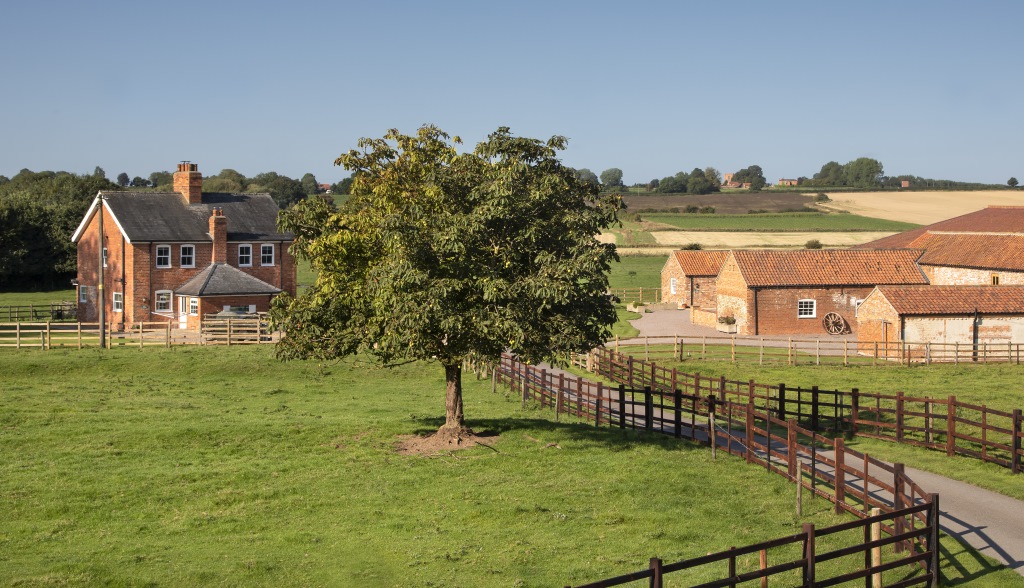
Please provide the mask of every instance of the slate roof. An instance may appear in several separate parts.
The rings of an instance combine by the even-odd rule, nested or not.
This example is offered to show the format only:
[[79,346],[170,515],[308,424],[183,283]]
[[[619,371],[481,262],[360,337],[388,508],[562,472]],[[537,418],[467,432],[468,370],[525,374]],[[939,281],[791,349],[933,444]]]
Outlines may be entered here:
[[766,250],[737,250],[732,252],[748,287],[795,286],[873,286],[881,284],[928,284],[927,279],[916,263],[917,258],[922,254],[922,250],[906,249],[874,250],[802,250],[788,251]]
[[[202,193],[202,204],[188,205],[179,193],[127,192],[101,192],[106,206],[129,242],[211,242],[208,220],[213,207],[221,207],[228,221],[227,241],[289,241],[294,239],[292,234],[277,231],[276,224],[279,208],[269,194],[246,194]],[[89,212],[74,237],[75,242],[92,216],[94,208]]]
[[679,250],[673,252],[673,256],[681,268],[684,274],[688,276],[717,276],[723,264],[728,257],[729,251],[725,250]]
[[1024,286],[878,286],[876,292],[883,295],[899,315],[954,315],[973,314],[975,310],[983,314],[1024,314]]
[[930,231],[953,232],[1008,233],[1024,233],[1024,206],[990,206],[984,209],[886,237],[856,246],[860,249],[901,248],[912,246],[913,241]]
[[1001,270],[1024,271],[1024,234],[1019,235],[962,233],[941,233],[927,232],[912,243],[912,247],[925,249],[925,254],[917,261],[921,264],[929,265]]
[[281,290],[230,265],[221,263],[213,263],[175,290],[175,294],[193,296],[256,295],[270,295],[279,294]]

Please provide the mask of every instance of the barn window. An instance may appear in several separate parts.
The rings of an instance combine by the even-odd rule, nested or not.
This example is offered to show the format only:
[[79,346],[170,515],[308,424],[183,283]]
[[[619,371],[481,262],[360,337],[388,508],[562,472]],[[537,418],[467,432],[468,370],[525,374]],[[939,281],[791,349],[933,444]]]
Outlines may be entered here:
[[114,312],[123,312],[123,293],[114,292],[112,296],[112,303]]
[[797,314],[798,318],[816,318],[816,301],[812,299],[802,299],[798,301],[797,310]]
[[182,245],[180,251],[180,266],[189,268],[195,267],[195,249],[194,245]]
[[252,265],[252,244],[240,244],[238,248],[238,265],[241,267],[248,267]]
[[677,285],[676,278],[670,278],[670,293],[674,295],[676,294],[677,290]]
[[261,266],[274,266],[274,246],[271,244],[265,244],[261,246]]
[[171,247],[168,245],[158,245],[156,248],[156,268],[167,268],[171,267]]
[[172,292],[169,290],[162,290],[156,292],[155,298],[156,302],[156,312],[171,312],[171,302]]
[[991,284],[996,286],[1000,284],[1000,275],[998,274],[992,274],[991,277]]

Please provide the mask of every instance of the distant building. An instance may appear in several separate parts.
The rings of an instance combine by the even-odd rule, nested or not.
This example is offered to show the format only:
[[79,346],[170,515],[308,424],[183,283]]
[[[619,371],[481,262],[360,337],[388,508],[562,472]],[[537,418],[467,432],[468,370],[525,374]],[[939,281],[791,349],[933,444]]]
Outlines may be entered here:
[[713,309],[715,305],[715,281],[724,261],[728,257],[729,251],[699,250],[678,250],[671,254],[662,269],[662,302],[676,304],[679,308],[690,307],[709,307]]
[[908,180],[902,180],[901,183],[901,188],[909,188],[910,186],[910,181]]
[[778,185],[783,186],[797,186],[800,182],[796,179],[778,179]]

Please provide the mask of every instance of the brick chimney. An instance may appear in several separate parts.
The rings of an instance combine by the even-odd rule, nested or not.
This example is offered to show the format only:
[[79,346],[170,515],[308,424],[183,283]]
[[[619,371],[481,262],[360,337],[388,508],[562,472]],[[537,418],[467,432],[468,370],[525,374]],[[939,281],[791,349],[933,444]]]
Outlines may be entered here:
[[174,191],[182,194],[187,204],[201,204],[202,188],[202,176],[196,164],[185,161],[178,164],[176,173],[173,176],[173,187]]
[[211,215],[209,219],[209,233],[213,242],[211,263],[227,263],[227,220],[223,213],[223,208],[216,207],[212,209]]

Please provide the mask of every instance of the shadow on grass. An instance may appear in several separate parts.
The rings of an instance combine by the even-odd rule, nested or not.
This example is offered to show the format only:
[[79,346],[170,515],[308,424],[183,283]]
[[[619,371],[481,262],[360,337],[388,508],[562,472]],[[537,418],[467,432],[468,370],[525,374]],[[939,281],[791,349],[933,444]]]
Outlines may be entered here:
[[[630,450],[639,446],[657,447],[669,451],[710,451],[708,446],[652,431],[626,429],[605,425],[598,427],[571,417],[558,421],[537,417],[508,417],[488,419],[467,419],[467,424],[477,435],[485,437],[496,436],[517,432],[535,436],[547,435],[553,438],[576,441],[594,445],[613,452]],[[415,417],[416,428],[411,432],[416,435],[425,436],[435,432],[444,422],[444,417]]]

